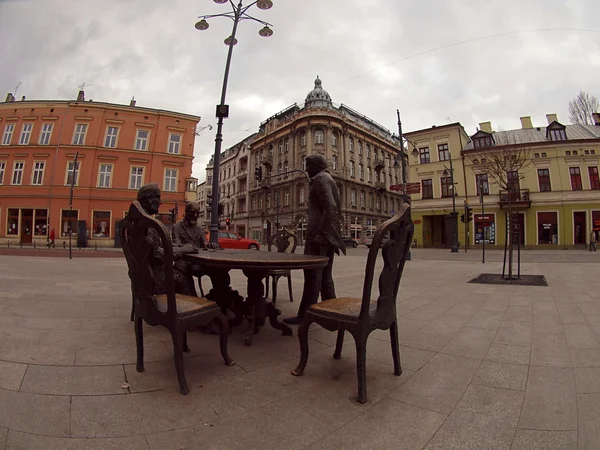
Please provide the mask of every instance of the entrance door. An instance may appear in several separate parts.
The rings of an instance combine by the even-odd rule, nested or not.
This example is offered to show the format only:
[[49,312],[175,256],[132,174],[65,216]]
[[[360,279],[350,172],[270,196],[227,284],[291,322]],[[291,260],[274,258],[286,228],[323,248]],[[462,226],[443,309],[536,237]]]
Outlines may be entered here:
[[516,212],[518,213],[513,213],[513,233],[514,231],[513,240],[513,244],[518,244],[520,240],[520,245],[523,246],[525,245],[525,214]]
[[586,214],[585,210],[580,212],[573,212],[574,232],[574,245],[586,245]]
[[30,244],[32,243],[33,229],[33,209],[24,209],[20,211],[22,215],[21,226],[21,243]]

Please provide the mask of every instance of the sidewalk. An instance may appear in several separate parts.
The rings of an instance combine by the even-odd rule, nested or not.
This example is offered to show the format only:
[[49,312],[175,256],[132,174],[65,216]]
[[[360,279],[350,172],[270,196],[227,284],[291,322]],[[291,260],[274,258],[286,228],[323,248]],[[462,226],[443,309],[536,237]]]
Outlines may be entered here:
[[[251,348],[243,345],[244,326],[234,330],[229,340],[230,355],[238,364],[227,368],[220,359],[217,336],[189,333],[191,353],[184,355],[190,393],[185,397],[179,394],[169,334],[158,328],[144,327],[146,372],[136,373],[134,328],[129,320],[131,295],[125,259],[82,258],[75,262],[61,258],[0,256],[0,449],[376,449],[599,449],[600,433],[600,293],[596,278],[600,265],[595,255],[585,251],[527,252],[532,259],[523,263],[522,273],[546,275],[549,287],[495,286],[465,283],[482,272],[501,272],[502,263],[468,260],[481,254],[415,249],[402,279],[397,306],[403,375],[394,377],[388,332],[372,333],[367,353],[368,404],[356,404],[355,353],[351,335],[346,339],[342,360],[332,360],[335,334],[313,326],[310,333],[310,357],[303,378],[289,375],[300,357],[297,337],[284,337],[268,326],[259,331]],[[338,296],[356,296],[362,289],[367,249],[359,247],[336,259],[334,274]],[[277,303],[285,316],[294,314],[299,302],[289,303],[284,283],[280,283]],[[242,274],[231,271],[233,288],[245,293],[246,279]],[[303,279],[301,271],[293,273],[294,297],[299,300]]]

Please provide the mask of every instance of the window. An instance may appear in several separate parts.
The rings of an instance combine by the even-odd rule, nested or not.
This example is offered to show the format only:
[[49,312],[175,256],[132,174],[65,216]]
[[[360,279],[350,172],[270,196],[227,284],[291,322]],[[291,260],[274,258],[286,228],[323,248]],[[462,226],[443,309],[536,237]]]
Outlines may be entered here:
[[20,185],[22,184],[22,180],[24,167],[24,162],[20,161],[18,161],[14,163],[13,173],[12,184],[15,185]]
[[549,192],[551,191],[551,187],[549,169],[538,169],[537,171],[538,175],[539,191],[542,192]]
[[422,199],[433,199],[433,186],[432,181],[431,179],[421,180],[422,190]]
[[558,244],[558,218],[556,212],[537,212],[538,230],[538,244]]
[[368,167],[367,170],[367,181],[370,182],[372,181],[372,171],[370,167]]
[[207,178],[207,184],[211,186],[212,186],[212,175],[209,175]]
[[299,188],[298,192],[299,204],[304,204],[305,198],[305,190],[303,185],[302,184]]
[[103,188],[110,188],[111,184],[111,178],[113,165],[109,164],[100,164],[99,173],[98,183],[98,187]]
[[355,139],[351,138],[349,140],[349,150],[350,152],[354,152],[354,140]]
[[564,129],[551,129],[553,130],[549,130],[550,135],[550,139],[553,141],[562,141],[567,140],[567,138],[566,133]]
[[354,172],[354,162],[352,161],[349,162],[350,171],[350,175],[353,179],[355,175]]
[[452,195],[453,188],[452,183],[452,178],[450,177],[443,177],[441,178],[442,198],[445,198],[453,196]]
[[288,189],[287,188],[284,192],[284,206],[289,206],[290,204],[290,194]]
[[177,169],[166,169],[165,171],[164,184],[164,191],[172,192],[176,192]]
[[173,154],[179,154],[180,152],[181,139],[181,135],[177,134],[170,134],[168,148],[168,153]]
[[259,210],[262,211],[263,207],[263,198],[261,195],[259,198]]
[[333,132],[332,135],[332,145],[333,147],[337,147],[337,133]]
[[360,193],[360,207],[363,208],[365,207],[365,193],[366,192],[362,191]]
[[420,162],[421,164],[430,163],[430,152],[429,147],[419,148]]
[[306,156],[302,156],[302,167],[305,172],[306,170]]
[[104,147],[111,148],[115,148],[117,139],[118,131],[119,131],[118,127],[114,127],[109,126],[107,129],[105,138]]
[[565,151],[565,154],[566,156],[570,156],[571,155],[571,151]]
[[439,161],[445,161],[450,160],[450,154],[448,144],[439,144],[438,147]]
[[[129,178],[129,189],[137,189],[141,188],[144,181],[144,167],[135,167],[135,166],[131,168],[131,175]],[[207,183],[210,184],[210,181]]]
[[73,211],[68,210],[62,210],[61,225],[61,235],[64,237],[69,236],[69,231],[72,230],[74,235],[77,233],[78,210],[71,210]]
[[282,167],[282,163],[279,163],[277,169],[277,173],[280,174],[281,174],[283,169]]
[[547,153],[543,152],[542,151],[541,156],[545,158],[546,156],[547,158]]
[[321,130],[316,130],[315,133],[315,143],[318,144],[323,144],[324,142],[324,132]]
[[483,196],[484,195],[489,195],[489,188],[488,175],[486,174],[477,174],[476,177],[476,187],[477,195],[480,195],[480,191],[482,187]]
[[6,124],[2,140],[2,145],[10,145],[10,144],[14,130],[14,124]]
[[570,167],[569,170],[570,174],[571,184],[572,190],[582,190],[582,185],[580,169],[579,167]]
[[42,130],[40,134],[39,140],[39,144],[42,145],[49,145],[50,139],[52,132],[53,128],[53,124],[51,123],[44,123],[42,126]]
[[491,136],[486,136],[484,137],[474,138],[473,140],[474,148],[481,148],[492,147],[493,145],[493,141]]
[[289,152],[289,138],[286,137],[284,141],[284,150],[286,153]]
[[2,185],[4,180],[4,176],[6,167],[6,163],[2,161],[0,161],[0,185]]
[[364,178],[363,169],[363,165],[361,164],[358,165],[359,171],[359,179],[363,180]]
[[369,160],[370,158],[370,152],[371,154],[370,146],[368,143],[366,146],[366,156]]
[[[80,168],[80,162],[77,162],[77,166],[74,175],[74,161],[69,161],[68,164],[65,184],[70,186],[73,182],[74,185],[78,185],[78,180]],[[72,181],[74,176],[74,183],[73,181]]]
[[39,161],[34,163],[34,168],[32,176],[32,185],[42,185],[43,183],[43,177],[45,165],[45,162],[41,161]]
[[351,206],[356,206],[356,191],[355,189],[351,189]]
[[7,235],[18,235],[19,212],[19,209],[15,209],[9,208],[7,215]]
[[538,153],[534,153],[534,158],[539,158],[540,154]]
[[577,150],[573,150],[572,154],[575,156],[579,155],[578,154],[578,151]]
[[362,155],[363,146],[362,141],[359,140],[358,143],[358,154],[361,155]]
[[84,145],[87,129],[87,124],[83,123],[85,124],[76,124],[75,131],[73,138],[73,145]]
[[110,237],[110,211],[93,211],[92,229],[92,233],[93,237]]
[[283,140],[280,140],[278,146],[280,156],[282,153],[283,155]]
[[34,234],[37,236],[47,236],[47,226],[48,222],[47,211],[46,209],[35,209],[34,226]]
[[588,170],[590,182],[590,189],[595,190],[596,190],[600,189],[600,183],[598,167],[588,167]]
[[337,171],[337,157],[338,156],[334,155],[332,157],[332,167],[333,171]]
[[283,170],[284,172],[288,172],[288,166],[289,168],[288,161],[285,161],[284,164]]
[[20,135],[19,145],[28,145],[30,140],[33,124],[29,123],[24,123],[22,127],[21,136]]
[[148,139],[149,135],[149,131],[140,129],[137,132],[136,140],[135,149],[136,150],[144,151],[147,150]]

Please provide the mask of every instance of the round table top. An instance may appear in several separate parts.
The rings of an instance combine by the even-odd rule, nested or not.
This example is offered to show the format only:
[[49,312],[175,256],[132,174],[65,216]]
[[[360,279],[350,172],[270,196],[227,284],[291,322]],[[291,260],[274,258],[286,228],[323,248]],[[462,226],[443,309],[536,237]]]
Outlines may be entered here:
[[220,249],[216,250],[201,250],[197,253],[193,253],[184,255],[183,259],[208,267],[232,269],[258,269],[265,270],[288,269],[315,269],[325,267],[328,262],[328,257],[310,255],[260,251]]

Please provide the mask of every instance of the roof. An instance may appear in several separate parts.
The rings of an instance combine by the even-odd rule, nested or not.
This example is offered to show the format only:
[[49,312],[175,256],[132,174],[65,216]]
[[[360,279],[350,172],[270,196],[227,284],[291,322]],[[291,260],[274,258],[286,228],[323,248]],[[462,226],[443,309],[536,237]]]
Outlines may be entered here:
[[[537,127],[533,128],[510,130],[493,132],[491,136],[498,137],[500,142],[513,142],[516,144],[530,144],[552,142],[546,135],[547,127]],[[567,141],[559,141],[566,142],[576,140],[589,140],[600,139],[600,126],[574,124],[565,126]],[[473,142],[471,139],[466,145],[464,150],[469,150],[474,149]]]

